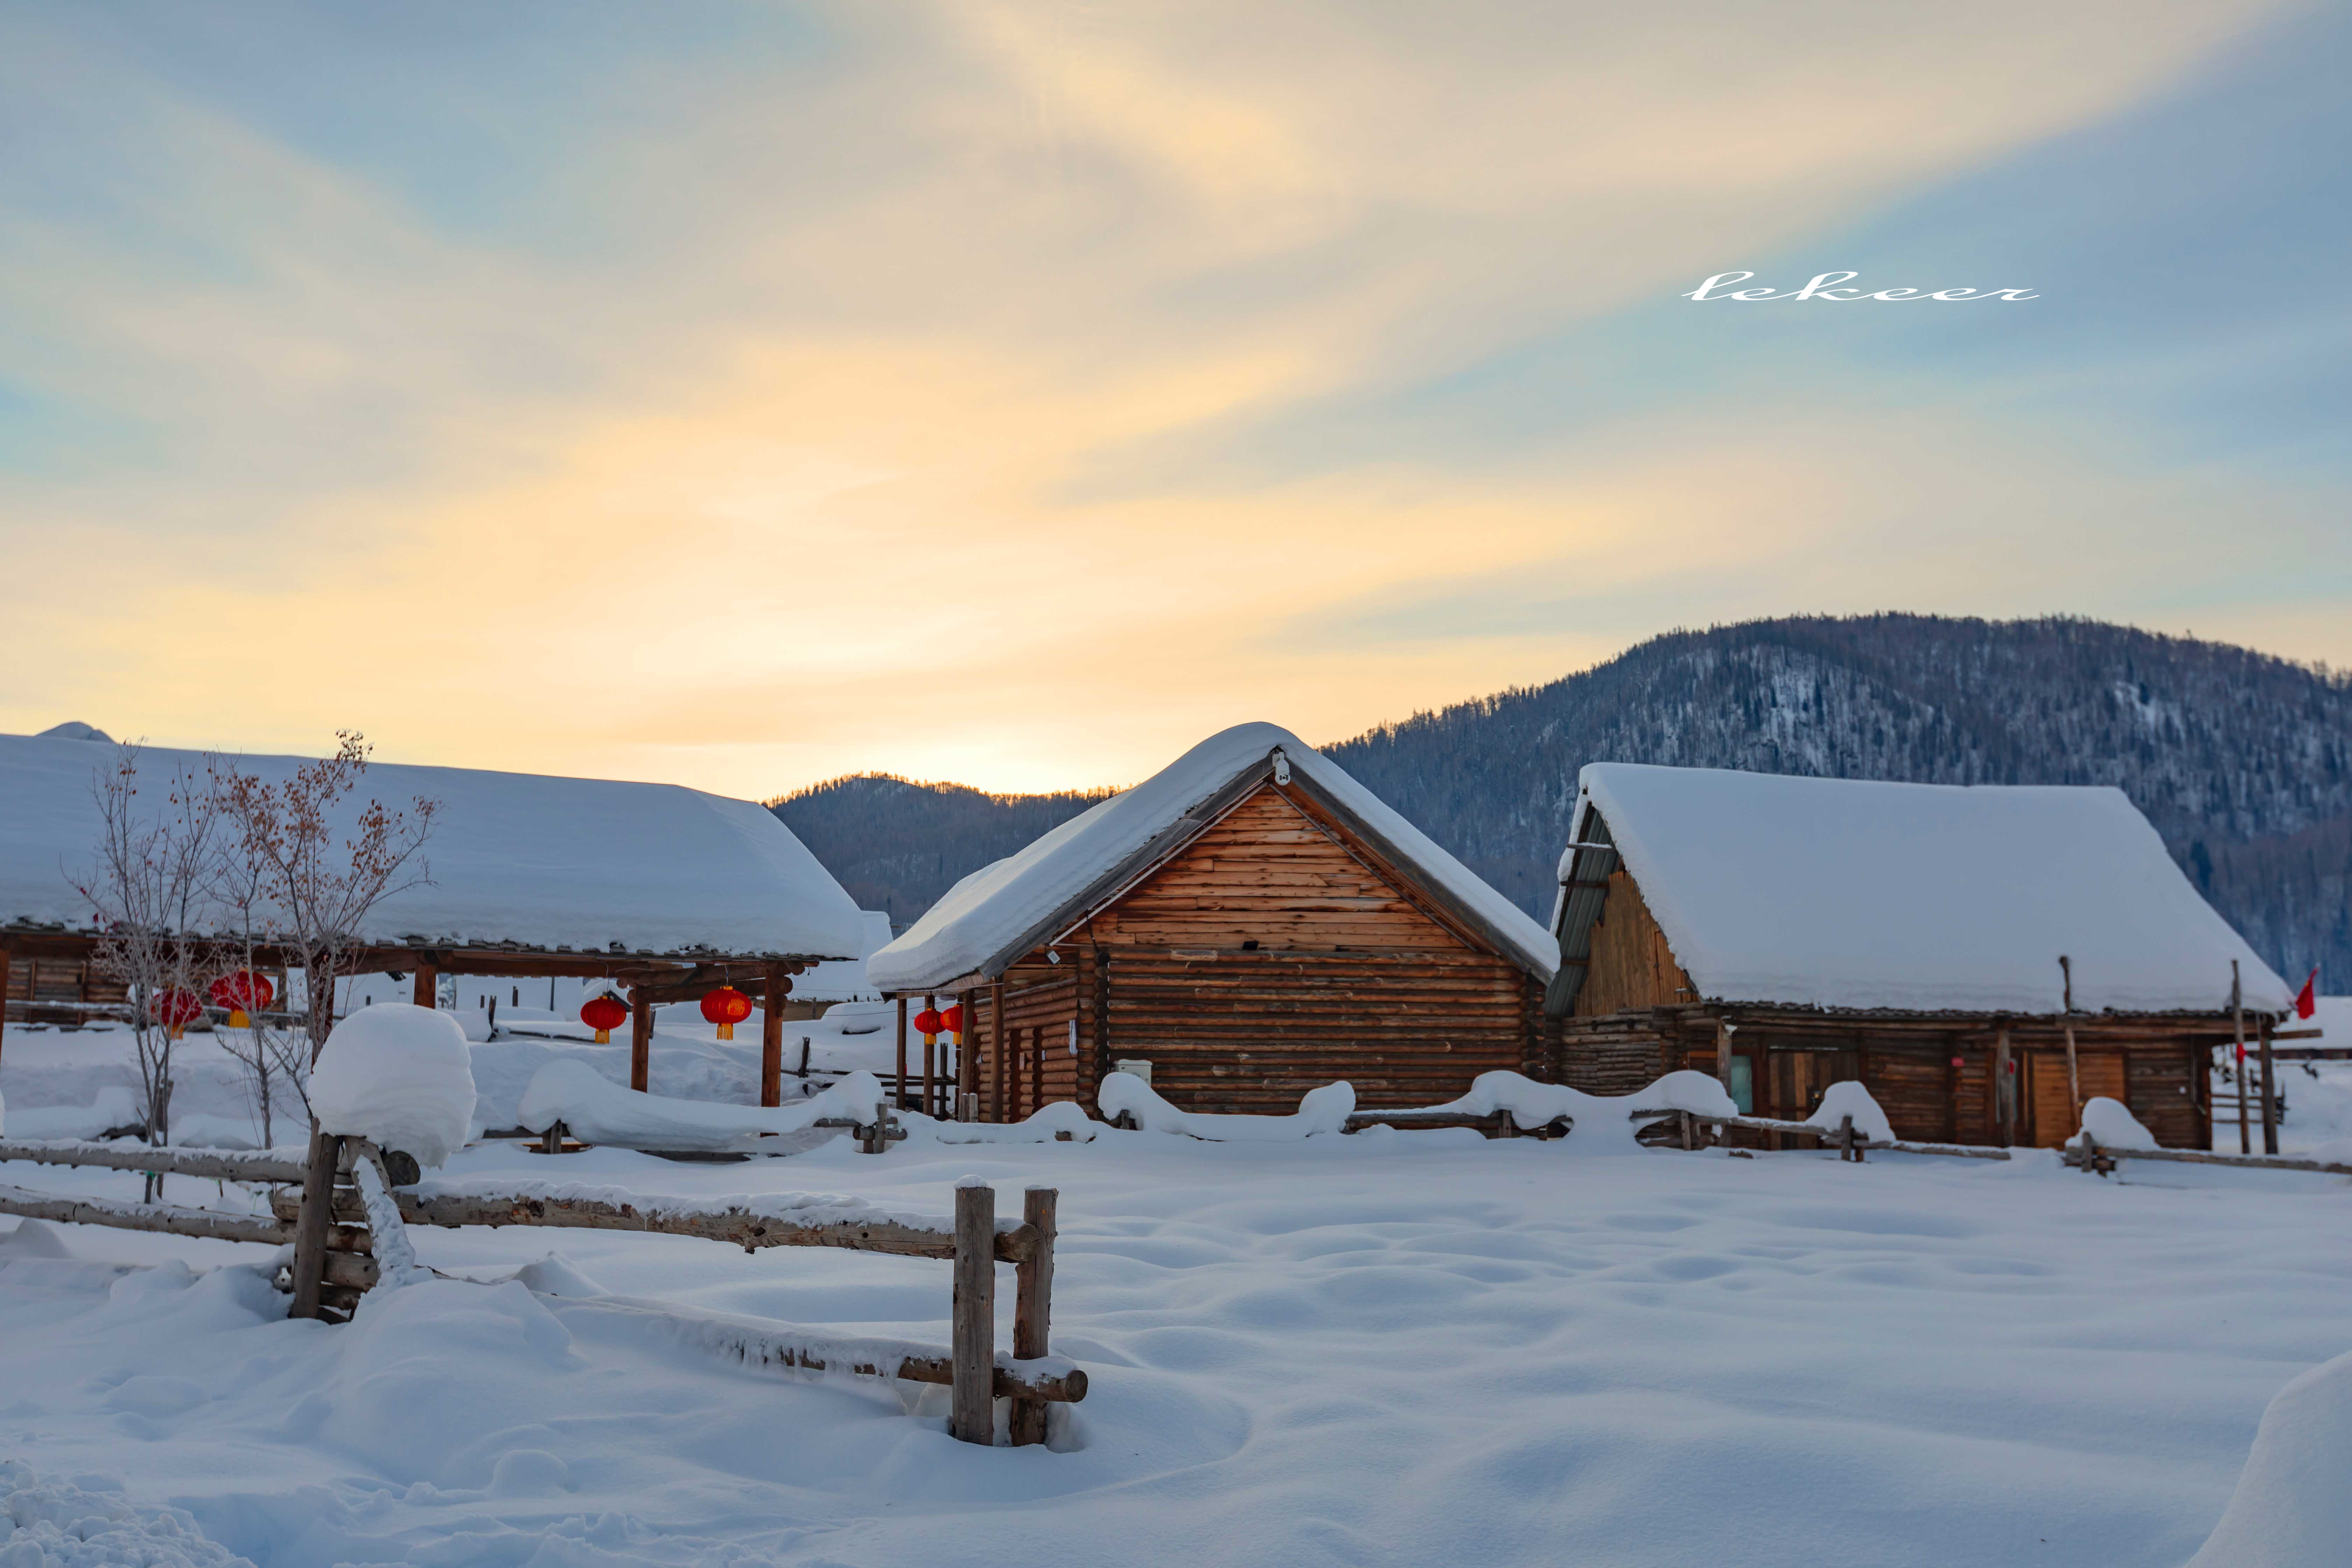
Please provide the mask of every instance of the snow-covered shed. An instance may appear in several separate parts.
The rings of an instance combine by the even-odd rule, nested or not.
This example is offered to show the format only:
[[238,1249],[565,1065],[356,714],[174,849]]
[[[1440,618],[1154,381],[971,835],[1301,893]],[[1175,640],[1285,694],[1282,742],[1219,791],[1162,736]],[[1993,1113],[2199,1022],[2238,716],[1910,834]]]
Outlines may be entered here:
[[2076,1131],[2081,1100],[2102,1094],[2123,1101],[2169,1146],[2203,1146],[2210,1124],[2206,1065],[2212,1047],[2269,1026],[2292,1007],[2292,990],[2195,891],[2146,819],[2118,790],[2104,787],[1935,785],[1598,763],[1582,769],[1553,921],[1559,961],[1546,1011],[1563,1019],[1558,1068],[1564,1081],[1587,1089],[1625,1091],[1679,1067],[1714,1070],[1754,1115],[1802,1118],[1834,1080],[1863,1080],[1905,1137],[2054,1145]]
[[[765,1003],[772,1053],[781,1054],[781,1008],[795,974],[822,960],[862,958],[867,937],[856,903],[784,825],[761,805],[670,785],[375,763],[368,765],[347,805],[375,799],[396,810],[421,797],[439,806],[423,854],[430,879],[384,899],[368,915],[356,969],[414,974],[415,999],[430,1006],[438,975],[607,977],[628,991],[635,1017],[636,1078],[643,1088],[652,1007],[730,984]],[[91,911],[73,882],[93,863],[100,827],[95,781],[118,766],[124,752],[96,732],[0,737],[0,972],[11,1000],[56,1002],[44,977],[62,971],[90,985]],[[174,777],[230,769],[277,784],[310,760],[146,748],[138,752],[138,776],[160,789]]]
[[1095,806],[1020,851],[965,877],[902,936],[866,961],[870,981],[896,996],[961,998],[974,1037],[960,1066],[961,1091],[981,1094],[985,1117],[1010,1121],[1054,1100],[1092,1102],[1099,1079],[1118,1061],[1149,1061],[1154,1089],[1188,1110],[1290,1112],[1307,1089],[1346,1078],[1367,1106],[1425,1104],[1461,1093],[1479,1071],[1536,1068],[1542,1059],[1540,1001],[1557,951],[1544,929],[1330,761],[1277,725],[1253,722],[1213,735],[1150,779]]

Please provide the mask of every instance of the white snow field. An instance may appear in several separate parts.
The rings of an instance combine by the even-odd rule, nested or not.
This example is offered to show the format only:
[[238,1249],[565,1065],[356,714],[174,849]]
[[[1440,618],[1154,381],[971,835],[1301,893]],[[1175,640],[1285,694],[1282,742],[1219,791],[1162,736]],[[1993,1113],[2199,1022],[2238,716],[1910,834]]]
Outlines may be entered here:
[[[946,1436],[942,1391],[746,1368],[700,1349],[712,1335],[596,1294],[854,1334],[945,1342],[950,1270],[937,1261],[802,1249],[745,1254],[687,1237],[524,1229],[412,1232],[422,1262],[454,1276],[371,1294],[350,1327],[288,1321],[265,1277],[268,1248],[26,1223],[0,1241],[0,1456],[48,1487],[121,1504],[127,1531],[187,1516],[209,1542],[268,1568],[365,1563],[509,1565],[1148,1563],[1239,1564],[2066,1564],[2179,1568],[2221,1520],[2272,1396],[2352,1343],[2352,1186],[2335,1177],[2168,1166],[2112,1180],[2061,1170],[2048,1152],[2013,1163],[1881,1155],[1858,1167],[1807,1152],[1747,1157],[1381,1130],[1255,1144],[1098,1128],[1092,1142],[948,1145],[925,1137],[868,1157],[838,1138],[795,1157],[697,1166],[612,1150],[544,1157],[498,1142],[455,1154],[443,1182],[564,1181],[684,1198],[805,1192],[945,1215],[957,1179],[977,1173],[1015,1213],[1027,1183],[1061,1191],[1053,1348],[1086,1366],[1093,1386],[1045,1448],[978,1448]],[[2259,1526],[2316,1466],[2294,1445],[2339,1426],[2305,1394],[2281,1417],[2248,1510]],[[135,1196],[136,1175],[4,1165],[0,1182]],[[174,1177],[170,1201],[236,1205],[238,1191]],[[2243,1533],[2209,1563],[2290,1563]]]

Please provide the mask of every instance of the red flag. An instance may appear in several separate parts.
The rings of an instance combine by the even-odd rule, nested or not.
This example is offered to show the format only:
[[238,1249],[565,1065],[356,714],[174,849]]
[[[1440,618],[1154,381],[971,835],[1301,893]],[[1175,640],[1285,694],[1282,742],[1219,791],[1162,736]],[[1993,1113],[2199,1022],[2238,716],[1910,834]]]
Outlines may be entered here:
[[2298,1019],[2309,1019],[2314,1016],[2315,1009],[2315,983],[2317,969],[2315,965],[2295,1000],[2294,1007]]

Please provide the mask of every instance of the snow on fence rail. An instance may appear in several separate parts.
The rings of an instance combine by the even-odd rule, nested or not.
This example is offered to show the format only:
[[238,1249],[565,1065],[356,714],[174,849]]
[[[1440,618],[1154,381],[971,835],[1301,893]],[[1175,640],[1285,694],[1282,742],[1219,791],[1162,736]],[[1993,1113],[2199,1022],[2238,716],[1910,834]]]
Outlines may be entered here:
[[[1667,1108],[1641,1108],[1628,1113],[1633,1122],[1676,1120],[1681,1127],[1681,1145],[1685,1150],[1705,1147],[1705,1128],[1736,1128],[1812,1138],[1858,1162],[1868,1151],[2006,1161],[2016,1157],[2013,1148],[1871,1138],[1853,1130],[1850,1116],[1835,1126],[1742,1115],[1724,1116],[1691,1112]],[[2334,1163],[2287,1156],[2231,1155],[2191,1150],[2123,1146],[2101,1142],[2095,1135],[2057,1151],[2065,1165],[2105,1173],[2125,1159],[2352,1175],[2352,1163]]]

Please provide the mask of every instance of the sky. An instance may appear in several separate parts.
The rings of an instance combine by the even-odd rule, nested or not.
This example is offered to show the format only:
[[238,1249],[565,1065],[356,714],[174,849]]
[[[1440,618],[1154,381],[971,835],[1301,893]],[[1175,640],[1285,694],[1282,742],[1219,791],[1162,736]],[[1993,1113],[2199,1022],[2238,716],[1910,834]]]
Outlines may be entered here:
[[[388,759],[676,782],[754,798],[868,768],[1016,791],[1134,782],[1224,724],[1264,718],[1324,742],[1429,707],[1583,668],[1662,630],[1793,613],[2082,614],[2352,666],[2352,10],[2225,0],[1574,4],[0,4],[0,731],[79,720],[154,743],[314,753],[355,727]],[[1869,290],[2021,289],[2033,299],[1693,300],[1702,279],[1738,270],[1784,294],[1847,269]]]

